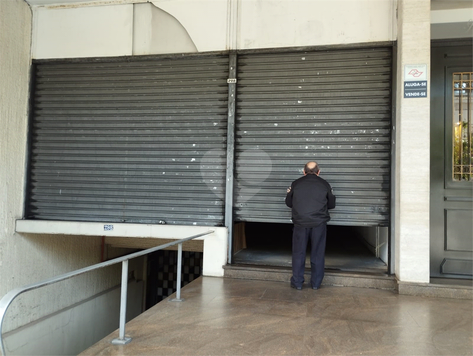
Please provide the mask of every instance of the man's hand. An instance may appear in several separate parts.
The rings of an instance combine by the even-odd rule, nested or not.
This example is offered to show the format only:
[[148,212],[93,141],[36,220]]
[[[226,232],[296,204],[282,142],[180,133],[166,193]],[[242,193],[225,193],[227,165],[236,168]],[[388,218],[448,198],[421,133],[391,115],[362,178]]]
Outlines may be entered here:
[[288,193],[291,191],[291,187],[290,186],[287,190],[287,194]]

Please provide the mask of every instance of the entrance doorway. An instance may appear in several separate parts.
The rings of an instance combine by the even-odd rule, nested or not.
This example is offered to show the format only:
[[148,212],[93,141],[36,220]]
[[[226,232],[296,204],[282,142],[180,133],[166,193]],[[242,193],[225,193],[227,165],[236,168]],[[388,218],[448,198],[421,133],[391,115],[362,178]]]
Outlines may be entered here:
[[337,199],[337,207],[330,212],[331,220],[328,229],[326,268],[343,271],[387,273],[388,229],[391,214],[392,98],[392,46],[380,47],[280,52],[244,53],[238,55],[235,115],[233,218],[235,222],[233,232],[232,263],[286,267],[291,267],[292,233],[291,212],[284,202],[287,187],[302,175],[302,169],[307,162],[317,160],[321,170],[321,177],[329,182]]
[[431,277],[458,279],[473,279],[473,271],[473,163],[473,61],[471,40],[465,41],[433,41],[432,46],[431,99],[431,201],[431,239],[430,259],[431,265]]
[[[387,267],[388,252],[387,235],[387,228],[327,225],[326,270],[378,274],[388,274]],[[291,268],[292,262],[292,224],[247,222],[241,222],[236,224],[234,240],[237,243],[233,260],[235,264],[242,264],[260,266],[267,266]],[[310,268],[309,253],[306,262],[306,267]]]

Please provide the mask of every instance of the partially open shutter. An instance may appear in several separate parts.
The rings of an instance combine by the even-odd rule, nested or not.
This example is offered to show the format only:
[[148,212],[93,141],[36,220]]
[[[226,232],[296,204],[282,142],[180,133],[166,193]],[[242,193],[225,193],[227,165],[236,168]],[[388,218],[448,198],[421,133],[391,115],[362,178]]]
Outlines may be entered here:
[[223,224],[226,148],[228,56],[187,56],[171,58],[152,57],[110,60],[54,61],[38,62],[35,66],[34,110],[32,124],[29,188],[27,210],[27,218],[64,220],[213,225]]
[[290,222],[290,209],[283,204],[287,188],[293,180],[301,176],[303,166],[307,161],[315,160],[321,165],[321,176],[331,184],[337,197],[337,208],[331,212],[332,224],[381,226],[389,223],[390,198],[391,112],[391,48],[371,48],[267,54],[248,54],[239,57],[238,67],[236,153],[236,183],[235,214],[237,221],[273,222]]

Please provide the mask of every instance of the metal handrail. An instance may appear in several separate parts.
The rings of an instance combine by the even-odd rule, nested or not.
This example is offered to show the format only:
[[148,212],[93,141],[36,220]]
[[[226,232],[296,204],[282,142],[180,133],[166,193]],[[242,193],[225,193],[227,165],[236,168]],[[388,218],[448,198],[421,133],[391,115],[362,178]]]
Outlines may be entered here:
[[119,338],[112,341],[113,344],[125,344],[131,341],[131,338],[125,338],[125,331],[126,306],[127,294],[128,272],[128,260],[145,255],[171,246],[178,245],[177,278],[177,283],[176,298],[172,301],[180,301],[182,252],[182,243],[214,232],[212,229],[207,232],[195,235],[158,246],[103,262],[87,267],[63,274],[43,281],[14,289],[7,293],[0,301],[0,348],[3,356],[6,356],[4,347],[2,329],[4,318],[8,308],[15,298],[21,294],[26,292],[32,290],[64,280],[68,279],[75,276],[122,262],[121,296],[120,311]]

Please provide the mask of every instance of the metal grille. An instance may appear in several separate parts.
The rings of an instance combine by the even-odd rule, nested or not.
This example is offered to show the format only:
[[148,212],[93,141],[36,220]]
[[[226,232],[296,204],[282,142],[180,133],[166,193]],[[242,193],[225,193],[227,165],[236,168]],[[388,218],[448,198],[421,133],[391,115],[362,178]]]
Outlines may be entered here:
[[36,76],[30,162],[29,196],[26,217],[36,219],[214,225],[221,225],[223,221],[225,172],[226,163],[225,152],[226,143],[228,58],[221,56],[191,56],[179,58],[147,58],[109,61],[47,62],[36,64]]
[[461,73],[453,73],[453,123],[454,127],[453,152],[453,181],[473,181],[473,122],[472,115],[473,99],[472,95],[473,85],[473,72],[465,72]]
[[332,224],[380,226],[389,224],[390,191],[391,119],[391,48],[376,48],[372,49],[360,49],[249,55],[240,56],[238,64],[236,155],[236,184],[235,213],[236,221],[277,222],[290,223],[290,210],[284,203],[287,188],[293,180],[301,176],[304,164],[310,160],[316,160],[321,165],[321,176],[331,184],[337,197],[337,208],[331,212]]

